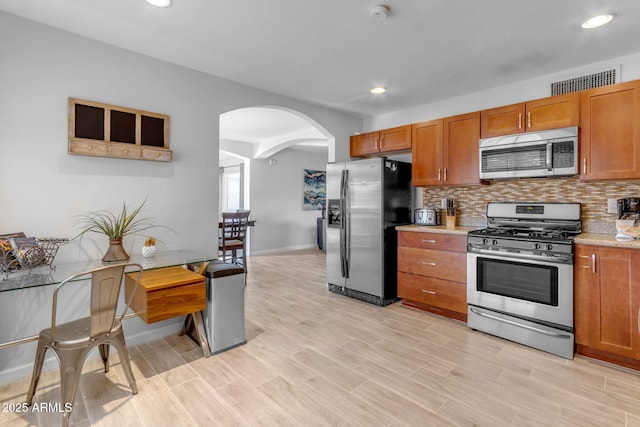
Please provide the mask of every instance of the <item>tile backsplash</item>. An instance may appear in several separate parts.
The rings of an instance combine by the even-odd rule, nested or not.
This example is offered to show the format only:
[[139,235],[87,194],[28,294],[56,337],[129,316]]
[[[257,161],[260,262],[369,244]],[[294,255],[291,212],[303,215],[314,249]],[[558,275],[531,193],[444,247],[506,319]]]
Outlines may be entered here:
[[572,178],[541,179],[497,180],[491,181],[491,185],[485,185],[462,187],[424,187],[423,192],[423,207],[440,207],[441,198],[451,197],[455,199],[455,203],[460,225],[486,225],[486,203],[491,202],[501,201],[548,202],[578,202],[582,204],[583,232],[615,234],[615,222],[617,214],[607,213],[607,199],[611,198],[616,199],[628,197],[640,197],[640,181],[581,181],[578,177]]

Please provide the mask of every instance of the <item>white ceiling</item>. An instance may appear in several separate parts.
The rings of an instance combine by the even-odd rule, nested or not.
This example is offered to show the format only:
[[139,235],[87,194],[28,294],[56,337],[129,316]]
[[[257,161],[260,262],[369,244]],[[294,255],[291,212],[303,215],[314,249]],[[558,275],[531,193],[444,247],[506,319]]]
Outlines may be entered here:
[[[313,152],[326,157],[328,152],[328,138],[306,119],[289,111],[268,107],[253,107],[235,110],[220,115],[220,138],[222,142],[248,142],[255,145],[253,158],[266,158],[283,149],[290,148]],[[225,157],[221,155],[223,161]]]
[[[173,6],[165,9],[153,8],[141,0],[0,0],[1,10],[147,55],[276,93],[337,109],[361,117],[377,115],[613,58],[640,51],[640,0],[387,0],[378,2],[374,0],[173,0]],[[581,30],[578,25],[585,17],[604,12],[617,14],[616,19],[607,26],[589,31]],[[381,3],[390,6],[389,18],[381,22],[369,16],[371,7]],[[370,95],[369,88],[376,84],[387,86],[388,92],[380,96]]]

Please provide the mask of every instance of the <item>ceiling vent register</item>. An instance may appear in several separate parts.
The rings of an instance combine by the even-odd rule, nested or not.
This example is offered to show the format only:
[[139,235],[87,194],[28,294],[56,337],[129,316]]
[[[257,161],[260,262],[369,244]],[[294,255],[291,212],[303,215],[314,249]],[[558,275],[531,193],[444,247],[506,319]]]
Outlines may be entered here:
[[618,74],[616,69],[609,70],[583,76],[569,79],[557,82],[551,83],[551,94],[552,96],[575,92],[598,87],[609,85],[617,83]]

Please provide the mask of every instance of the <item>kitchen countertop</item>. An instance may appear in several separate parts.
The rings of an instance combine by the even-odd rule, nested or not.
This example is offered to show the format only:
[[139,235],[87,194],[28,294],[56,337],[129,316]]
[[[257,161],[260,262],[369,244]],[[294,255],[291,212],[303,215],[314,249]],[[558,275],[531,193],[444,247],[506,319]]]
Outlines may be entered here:
[[[614,234],[582,233],[575,238],[574,244],[595,245],[622,248],[640,249],[640,239],[629,241],[617,241]],[[486,227],[483,226],[457,226],[454,228],[448,228],[444,225],[432,226],[424,226],[412,224],[410,225],[395,226],[397,231],[424,232],[431,233],[466,235],[468,232]]]
[[608,234],[583,233],[578,236],[574,239],[575,244],[595,245],[615,247],[622,248],[627,248],[640,249],[640,240],[622,241],[616,240],[615,235]]
[[466,235],[470,231],[476,230],[482,228],[486,228],[483,226],[457,226],[454,228],[448,228],[444,225],[432,226],[424,226],[412,224],[410,225],[395,226],[397,231],[425,232],[430,233],[455,234]]

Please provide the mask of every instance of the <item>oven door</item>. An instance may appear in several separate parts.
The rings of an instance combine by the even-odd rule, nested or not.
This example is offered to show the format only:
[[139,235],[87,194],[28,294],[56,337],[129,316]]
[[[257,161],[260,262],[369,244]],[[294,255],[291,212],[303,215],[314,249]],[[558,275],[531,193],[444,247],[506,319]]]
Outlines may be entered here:
[[519,258],[497,254],[467,253],[467,298],[469,304],[494,310],[537,321],[546,322],[571,328],[573,327],[573,266],[569,264],[562,264],[551,261]]

